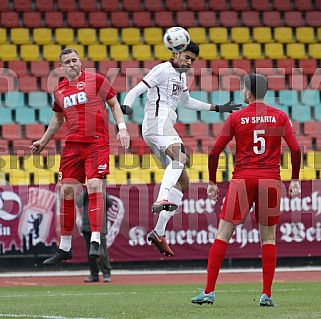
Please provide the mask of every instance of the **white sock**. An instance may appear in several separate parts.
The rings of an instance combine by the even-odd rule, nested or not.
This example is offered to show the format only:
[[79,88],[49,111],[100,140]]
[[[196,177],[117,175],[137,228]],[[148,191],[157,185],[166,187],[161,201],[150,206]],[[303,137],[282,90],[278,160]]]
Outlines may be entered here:
[[70,251],[71,247],[72,236],[70,235],[61,235],[60,243],[59,248],[60,249],[67,252]]
[[169,165],[166,168],[163,176],[162,181],[159,192],[156,202],[163,200],[163,199],[168,200],[169,198],[169,194],[171,190],[176,184],[181,175],[185,165],[178,161],[171,161]]
[[[167,224],[170,219],[174,215],[177,210],[171,212],[163,210],[159,215],[159,216],[158,220],[154,229],[158,234],[158,235],[163,236],[165,233],[166,228]],[[174,187],[172,187],[168,197],[168,200],[175,203],[179,206],[181,205],[182,201],[183,193]]]
[[91,240],[90,240],[91,242],[94,241],[99,243],[99,245],[101,241],[100,238],[100,232],[94,231],[91,233]]

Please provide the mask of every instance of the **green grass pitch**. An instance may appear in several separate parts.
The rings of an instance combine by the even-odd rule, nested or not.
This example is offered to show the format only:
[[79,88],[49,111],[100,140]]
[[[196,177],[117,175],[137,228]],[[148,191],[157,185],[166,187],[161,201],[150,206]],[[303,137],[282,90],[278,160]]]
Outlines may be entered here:
[[62,319],[80,318],[137,319],[193,319],[244,318],[248,319],[257,318],[266,318],[281,319],[286,318],[297,319],[302,318],[306,319],[321,318],[321,282],[309,283],[304,282],[296,283],[275,283],[273,293],[274,302],[279,306],[272,308],[258,306],[261,284],[218,284],[216,288],[216,299],[214,305],[192,305],[190,299],[199,293],[197,289],[201,285],[121,285],[105,284],[73,286],[18,287],[0,287],[0,318],[16,318],[25,319],[29,318]]

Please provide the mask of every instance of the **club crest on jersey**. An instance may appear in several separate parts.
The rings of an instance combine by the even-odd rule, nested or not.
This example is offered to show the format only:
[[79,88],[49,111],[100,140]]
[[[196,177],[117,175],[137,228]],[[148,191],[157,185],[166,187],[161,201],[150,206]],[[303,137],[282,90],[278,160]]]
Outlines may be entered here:
[[67,108],[71,106],[74,106],[78,104],[83,104],[87,102],[88,100],[85,92],[78,92],[80,93],[73,94],[69,96],[65,96],[64,99],[64,108]]
[[76,86],[78,90],[81,90],[85,88],[85,82],[81,82],[77,83],[77,86]]
[[173,87],[172,92],[175,96],[176,95],[183,91],[183,86],[178,84],[173,84]]

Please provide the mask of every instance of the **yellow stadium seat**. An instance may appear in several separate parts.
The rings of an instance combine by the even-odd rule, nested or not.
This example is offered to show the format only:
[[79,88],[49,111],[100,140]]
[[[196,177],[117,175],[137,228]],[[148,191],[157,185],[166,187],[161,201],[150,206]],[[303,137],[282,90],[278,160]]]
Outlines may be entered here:
[[274,30],[274,38],[277,42],[282,43],[290,43],[294,42],[293,36],[293,32],[291,27],[275,27]]
[[56,183],[55,176],[56,173],[51,170],[45,169],[37,169],[37,170],[33,172],[31,176],[33,176],[34,182],[34,184],[39,185],[46,185],[54,183]]
[[240,43],[244,43],[251,42],[250,37],[250,29],[247,27],[233,27],[231,30],[231,38],[233,42]]
[[200,169],[188,168],[186,169],[190,179],[190,182],[195,183],[197,183],[201,181],[202,174]]
[[296,30],[296,39],[298,42],[305,43],[315,43],[316,41],[313,27],[297,27]]
[[96,61],[100,61],[107,60],[107,46],[103,44],[90,44],[92,45],[88,45],[88,58],[91,60]]
[[140,158],[138,154],[128,153],[124,154],[120,154],[119,157],[119,168],[127,170],[139,168],[140,166]]
[[321,42],[321,27],[318,27],[317,30],[317,41]]
[[154,55],[155,59],[157,59],[161,61],[165,61],[172,57],[172,53],[165,47],[163,43],[162,44],[158,44],[154,45]]
[[267,58],[274,59],[280,59],[285,58],[283,46],[283,44],[279,43],[266,43],[265,46],[265,55]]
[[47,158],[47,165],[48,169],[50,169],[57,172],[59,171],[59,169],[61,157],[60,155],[55,154],[53,155],[49,155]]
[[0,44],[2,44],[7,43],[7,36],[6,29],[4,28],[0,28]]
[[222,43],[220,47],[220,53],[222,58],[230,60],[239,59],[241,58],[239,51],[239,45],[235,43]]
[[243,46],[243,57],[247,59],[260,59],[264,57],[261,50],[261,44],[259,43],[244,43]]
[[52,61],[56,61],[59,59],[59,55],[61,51],[62,50],[61,45],[55,44],[48,44],[43,46],[43,57],[45,60]]
[[109,45],[115,44],[119,43],[118,29],[116,28],[102,28],[100,29],[99,30],[99,41],[104,44]]
[[163,33],[162,28],[156,27],[147,27],[143,29],[144,40],[146,43],[154,45],[154,44],[158,44],[162,43],[163,39]]
[[10,36],[11,42],[13,42],[15,44],[26,44],[30,43],[30,32],[28,28],[11,28],[10,31]]
[[186,31],[188,31],[193,42],[200,44],[202,43],[206,43],[208,42],[206,34],[206,29],[203,27],[191,27]]
[[33,29],[33,41],[37,44],[41,45],[48,44],[53,42],[52,37],[52,29],[48,28],[37,28]]
[[253,40],[256,42],[262,43],[266,43],[273,42],[271,28],[269,27],[254,27],[253,30]]
[[310,168],[317,169],[321,169],[321,151],[309,151],[311,152],[307,152],[307,166]]
[[209,40],[214,43],[225,43],[229,42],[228,35],[228,29],[224,27],[211,27],[209,30]]
[[116,168],[110,172],[112,173],[107,176],[107,181],[108,183],[119,184],[126,184],[128,183],[128,179],[129,175],[126,170],[118,169]]
[[306,167],[305,168],[300,170],[300,179],[303,180],[312,180],[317,178],[317,173],[316,175],[317,171],[315,169]]
[[9,61],[18,60],[17,53],[17,46],[14,44],[1,44],[0,47],[0,60],[7,61]]
[[96,29],[92,28],[81,28],[77,30],[77,32],[78,42],[84,45],[94,44],[97,43],[96,33]]
[[219,57],[217,51],[217,45],[213,43],[207,43],[203,44],[200,44],[199,47],[200,51],[199,56],[200,59],[209,60],[218,59]]
[[28,61],[33,61],[40,60],[40,54],[39,45],[35,44],[25,44],[20,46],[20,55],[23,60]]
[[321,43],[313,43],[315,44],[310,44],[308,45],[309,49],[309,56],[312,58],[317,59],[321,59]]
[[9,174],[9,180],[11,185],[30,185],[30,175],[28,172],[18,169],[14,170],[12,170]]
[[137,44],[141,43],[140,32],[140,30],[141,29],[133,27],[135,28],[122,28],[121,31],[121,41],[126,44],[129,45]]
[[157,157],[153,154],[143,154],[142,157],[142,169],[146,170],[155,171],[156,171],[163,168],[161,163]]
[[307,57],[305,53],[305,48],[304,44],[300,43],[290,43],[286,45],[287,56],[290,58],[295,59],[303,59]]
[[130,56],[129,55],[129,49],[128,45],[122,44],[116,44],[110,46],[110,58],[113,60],[118,61],[122,61],[131,60]]
[[200,168],[204,168],[204,166],[207,170],[208,160],[208,155],[206,154],[198,153],[194,153],[189,156],[189,167],[192,168],[196,168],[196,167]]
[[57,28],[55,31],[55,38],[57,43],[63,45],[65,45],[69,43],[73,43],[74,41],[74,30],[71,28]]
[[69,43],[71,44],[67,44],[66,47],[72,49],[76,50],[80,59],[84,59],[85,57],[85,52],[84,45],[75,43]]
[[132,53],[133,59],[140,61],[148,60],[152,60],[151,47],[149,44],[137,44],[132,46]]

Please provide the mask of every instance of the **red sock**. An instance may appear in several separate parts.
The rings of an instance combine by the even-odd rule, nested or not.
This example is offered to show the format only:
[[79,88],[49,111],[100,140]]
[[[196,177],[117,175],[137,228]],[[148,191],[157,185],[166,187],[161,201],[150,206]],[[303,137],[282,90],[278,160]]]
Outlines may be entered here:
[[207,274],[207,282],[205,290],[205,293],[209,293],[215,290],[215,287],[220,268],[223,261],[225,257],[225,255],[227,248],[227,243],[221,240],[217,239],[216,238],[210,250],[208,259]]
[[60,219],[61,235],[72,235],[73,230],[75,222],[75,201],[74,199],[70,200],[62,199],[62,201],[60,207]]
[[276,245],[274,244],[266,244],[262,246],[262,260],[263,282],[263,287],[262,294],[264,293],[269,297],[271,297],[271,293],[272,285],[274,277],[276,265]]
[[102,231],[102,227],[104,214],[104,201],[102,192],[97,192],[99,193],[94,193],[88,194],[89,200],[88,214],[90,222],[92,232],[95,231],[101,232]]

